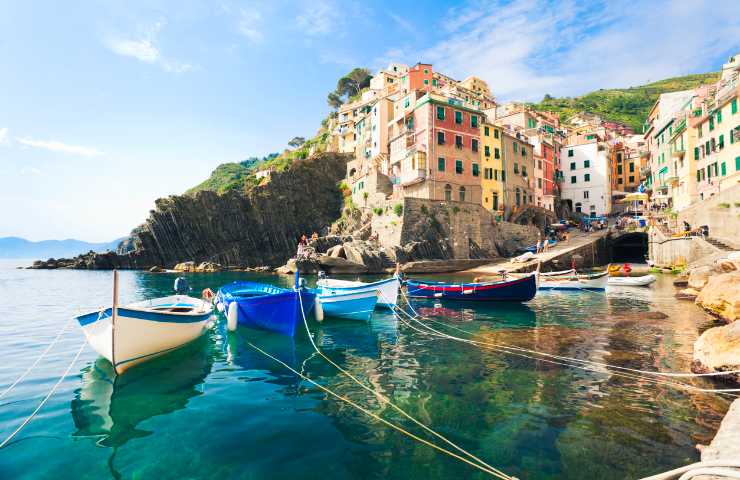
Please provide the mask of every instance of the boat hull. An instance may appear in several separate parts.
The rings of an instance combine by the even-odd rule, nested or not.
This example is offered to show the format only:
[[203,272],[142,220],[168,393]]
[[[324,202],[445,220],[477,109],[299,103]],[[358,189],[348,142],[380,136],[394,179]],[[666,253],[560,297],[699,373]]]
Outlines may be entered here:
[[331,317],[355,320],[368,321],[371,317],[378,301],[378,292],[374,290],[363,292],[344,293],[340,294],[324,293],[324,289],[320,288],[317,291],[317,300],[320,301],[324,314]]
[[466,301],[484,301],[488,302],[495,301],[522,302],[529,301],[536,295],[537,289],[536,275],[527,275],[526,277],[500,282],[457,284],[447,284],[439,282],[424,282],[409,280],[405,282],[408,296],[416,298],[429,298],[441,300]]
[[649,274],[644,276],[636,277],[609,277],[608,281],[608,285],[619,286],[648,286],[658,279],[653,275]]
[[[112,322],[112,308],[83,315],[77,318],[88,341],[95,351],[112,363],[116,373],[121,374],[130,368],[176,349],[198,338],[206,331],[212,319],[212,306],[192,297],[179,296],[175,301],[181,305],[192,305],[197,309],[188,314],[168,313],[153,311],[142,302],[118,308],[114,326]],[[155,300],[168,300],[174,297],[166,297],[162,299],[152,300],[154,307],[165,305]]]
[[608,272],[596,276],[590,275],[576,275],[568,274],[561,276],[540,276],[538,288],[542,290],[581,290],[602,291],[606,289],[608,278]]
[[399,278],[394,276],[392,278],[375,282],[369,283],[332,279],[321,279],[317,282],[317,286],[321,288],[324,293],[331,294],[364,293],[375,291],[379,291],[378,295],[377,306],[392,309],[396,307],[401,284]]

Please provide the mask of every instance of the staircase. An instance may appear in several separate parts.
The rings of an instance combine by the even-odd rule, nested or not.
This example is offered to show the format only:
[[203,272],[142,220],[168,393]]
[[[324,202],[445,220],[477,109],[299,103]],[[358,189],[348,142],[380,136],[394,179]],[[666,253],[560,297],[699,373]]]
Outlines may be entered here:
[[705,240],[712,245],[720,250],[725,251],[734,251],[735,249],[731,247],[719,240],[715,238],[706,237]]

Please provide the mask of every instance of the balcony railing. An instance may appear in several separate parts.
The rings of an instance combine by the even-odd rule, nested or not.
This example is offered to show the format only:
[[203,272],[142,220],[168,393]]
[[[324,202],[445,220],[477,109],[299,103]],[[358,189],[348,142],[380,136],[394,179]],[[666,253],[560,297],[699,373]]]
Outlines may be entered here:
[[425,179],[427,175],[426,169],[413,169],[415,170],[406,171],[402,172],[401,177],[401,184],[406,185],[414,183],[421,181]]
[[681,149],[676,149],[671,152],[672,156],[675,157],[679,158],[684,156],[685,154],[685,148],[679,148]]

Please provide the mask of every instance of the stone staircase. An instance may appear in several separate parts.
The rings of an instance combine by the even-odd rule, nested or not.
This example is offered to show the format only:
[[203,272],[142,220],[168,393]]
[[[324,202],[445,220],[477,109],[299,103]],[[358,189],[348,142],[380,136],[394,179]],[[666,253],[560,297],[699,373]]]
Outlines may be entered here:
[[733,251],[736,250],[725,243],[715,238],[708,237],[704,239],[712,245],[720,250],[725,251]]

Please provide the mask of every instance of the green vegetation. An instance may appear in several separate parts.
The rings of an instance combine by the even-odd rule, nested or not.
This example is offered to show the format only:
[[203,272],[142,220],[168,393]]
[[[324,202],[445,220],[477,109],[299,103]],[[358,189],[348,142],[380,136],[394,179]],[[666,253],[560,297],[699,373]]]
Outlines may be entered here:
[[719,203],[718,207],[728,209],[730,208],[730,204],[728,203]]
[[558,112],[562,122],[578,113],[588,112],[600,115],[606,120],[619,122],[629,125],[639,134],[642,130],[642,126],[651,108],[660,94],[688,89],[718,81],[719,77],[719,72],[695,74],[667,79],[640,86],[623,89],[602,89],[577,97],[554,98],[546,94],[541,102],[532,105],[535,109]]
[[373,207],[373,211],[376,215],[381,216],[382,216],[384,212],[383,208],[379,207],[375,207],[374,209]]
[[327,99],[327,103],[333,110],[337,110],[343,103],[357,99],[363,90],[369,87],[371,76],[370,71],[366,68],[354,68],[349,73],[342,77],[337,82],[336,89],[328,94]]
[[397,204],[395,204],[393,208],[394,213],[399,217],[402,216],[403,212],[403,204],[399,203]]
[[229,191],[243,188],[247,179],[252,173],[250,168],[246,167],[239,163],[227,163],[218,166],[212,173],[210,177],[200,184],[186,191],[186,194],[194,194],[200,191],[213,191],[220,194]]

